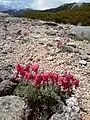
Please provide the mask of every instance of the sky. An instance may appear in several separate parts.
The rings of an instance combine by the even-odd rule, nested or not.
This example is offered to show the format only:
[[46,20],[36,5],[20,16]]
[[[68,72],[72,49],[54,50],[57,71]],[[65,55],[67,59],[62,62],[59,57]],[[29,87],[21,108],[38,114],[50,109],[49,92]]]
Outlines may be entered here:
[[65,3],[80,2],[90,2],[90,0],[0,0],[0,5],[3,5],[10,8],[15,9],[32,8],[31,9],[43,10],[57,7]]

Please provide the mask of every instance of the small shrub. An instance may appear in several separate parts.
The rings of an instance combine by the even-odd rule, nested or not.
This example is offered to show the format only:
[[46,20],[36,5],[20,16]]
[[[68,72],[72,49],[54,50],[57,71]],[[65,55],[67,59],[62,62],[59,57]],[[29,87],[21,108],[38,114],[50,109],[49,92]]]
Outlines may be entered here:
[[73,53],[73,48],[68,46],[63,46],[61,49],[62,53],[63,52]]
[[68,40],[66,41],[61,41],[63,42],[59,41],[57,43],[57,47],[62,51],[60,52],[65,52],[72,53],[73,52],[73,48],[69,46],[67,46],[67,43],[70,41]]
[[39,88],[37,88],[33,86],[32,86],[29,82],[27,86],[25,83],[26,82],[22,82],[20,83],[19,83],[14,92],[14,95],[21,97],[25,100],[31,110],[29,114],[29,119],[32,120],[35,118],[35,120],[37,119],[40,120],[48,120],[48,117],[49,119],[52,115],[53,114],[57,112],[57,110],[60,112],[62,112],[62,108],[63,104],[61,102],[61,98],[59,94],[58,96],[59,91],[58,87],[54,86],[49,86],[45,87],[43,86]]

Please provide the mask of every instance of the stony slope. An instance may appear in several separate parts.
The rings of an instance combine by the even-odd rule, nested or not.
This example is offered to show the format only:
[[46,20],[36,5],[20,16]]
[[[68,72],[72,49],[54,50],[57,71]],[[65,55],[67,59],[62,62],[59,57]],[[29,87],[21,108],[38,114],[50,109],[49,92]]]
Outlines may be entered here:
[[[66,71],[69,71],[73,73],[80,81],[80,86],[77,90],[75,94],[79,101],[80,105],[83,110],[81,112],[82,117],[83,115],[83,120],[88,120],[90,119],[89,114],[90,116],[90,44],[87,40],[81,41],[74,41],[76,40],[69,38],[70,29],[74,26],[70,25],[65,25],[61,24],[49,23],[41,21],[37,21],[29,20],[22,18],[2,17],[0,17],[0,77],[7,79],[12,74],[11,70],[17,63],[26,64],[39,63],[41,67],[41,70],[57,72],[58,73],[62,73]],[[57,48],[57,41],[67,41],[65,40],[69,40],[68,45],[69,46],[71,51],[69,53],[68,51],[64,52],[61,51],[60,48]]]

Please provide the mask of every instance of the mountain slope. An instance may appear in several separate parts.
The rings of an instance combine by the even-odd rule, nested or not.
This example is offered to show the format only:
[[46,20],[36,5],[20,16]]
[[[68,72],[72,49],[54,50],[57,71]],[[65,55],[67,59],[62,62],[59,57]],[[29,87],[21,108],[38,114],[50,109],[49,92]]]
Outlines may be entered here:
[[24,14],[28,14],[38,12],[51,12],[51,13],[55,12],[59,12],[65,10],[69,11],[70,10],[84,8],[88,8],[86,7],[90,6],[90,3],[68,3],[70,4],[65,4],[60,6],[56,8],[49,9],[45,10],[36,10],[28,9],[14,10],[13,9],[3,10],[3,12],[6,12],[12,15]]
[[65,4],[56,8],[51,9],[43,11],[46,12],[58,12],[64,10],[78,9],[83,8],[81,7],[86,7],[90,6],[90,3],[75,3],[77,2],[73,3]]
[[3,12],[8,12],[8,13],[17,17],[24,17],[34,19],[39,19],[47,21],[53,21],[55,22],[67,24],[68,23],[76,25],[78,24],[85,25],[90,25],[90,3],[71,3],[69,4],[65,4],[59,7],[47,10],[34,10],[28,9],[22,10],[16,11],[18,10],[11,10],[5,11]]
[[41,11],[28,11],[24,13],[16,15],[14,16],[23,17],[34,19],[39,19],[47,21],[53,21],[55,22],[67,24],[68,23],[76,25],[78,24],[85,25],[90,25],[90,3],[86,3],[80,4],[73,3],[69,4],[66,4],[60,7],[53,9]]

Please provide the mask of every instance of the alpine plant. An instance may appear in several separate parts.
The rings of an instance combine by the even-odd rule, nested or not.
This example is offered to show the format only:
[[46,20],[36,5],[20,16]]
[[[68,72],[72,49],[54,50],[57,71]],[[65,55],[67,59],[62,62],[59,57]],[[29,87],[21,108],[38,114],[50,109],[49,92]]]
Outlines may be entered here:
[[20,82],[25,81],[27,85],[29,83],[33,86],[37,88],[40,88],[42,86],[49,86],[47,85],[57,86],[61,88],[62,90],[71,91],[74,89],[76,89],[79,85],[79,80],[76,79],[74,75],[73,75],[69,72],[67,72],[62,75],[61,75],[54,73],[50,72],[42,73],[39,72],[39,66],[40,65],[36,64],[29,66],[29,65],[25,67],[19,64],[17,65],[16,66],[13,78],[17,81]]

